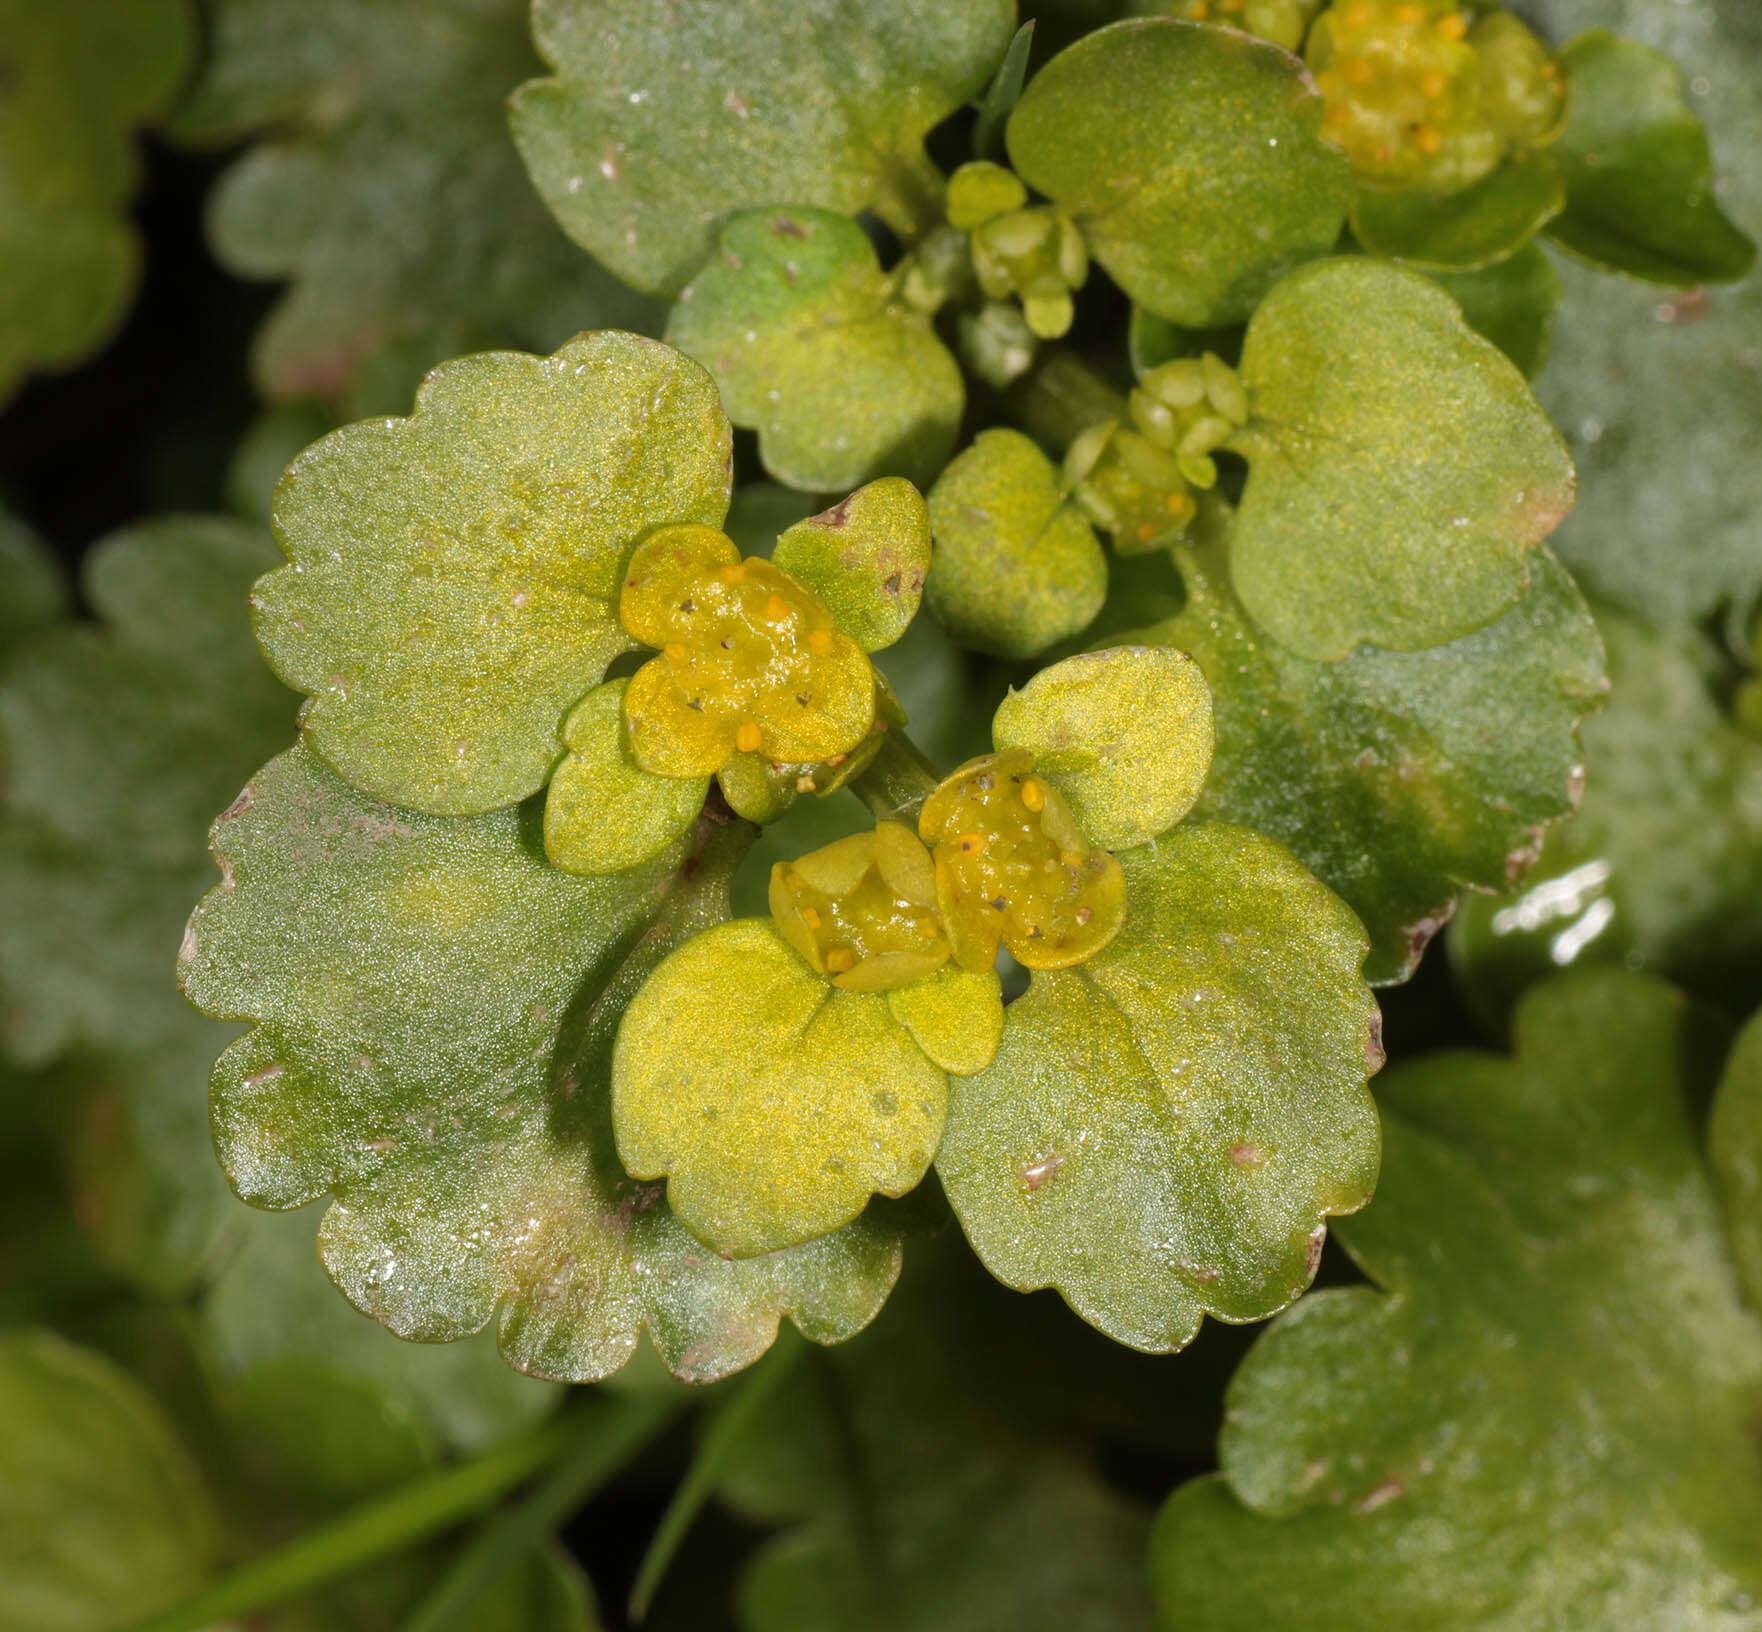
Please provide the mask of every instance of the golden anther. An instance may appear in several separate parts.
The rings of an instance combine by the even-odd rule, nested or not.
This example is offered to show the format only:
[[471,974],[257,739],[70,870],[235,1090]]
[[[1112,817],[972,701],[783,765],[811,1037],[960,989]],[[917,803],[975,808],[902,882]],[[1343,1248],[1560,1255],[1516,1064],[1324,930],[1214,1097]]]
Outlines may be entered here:
[[1135,530],[1137,539],[1141,542],[1147,543],[1157,536],[1157,528],[1147,521],[1139,524]]
[[1426,17],[1426,8],[1418,4],[1402,4],[1394,8],[1393,17],[1394,21],[1401,26],[1412,27],[1423,23]]
[[826,967],[831,974],[843,974],[853,968],[856,960],[854,952],[847,948],[838,948],[826,953]]
[[797,777],[795,785],[797,792],[803,794],[813,792],[816,786],[814,778],[811,774],[802,774]]
[[1172,516],[1183,518],[1191,514],[1195,508],[1194,502],[1189,495],[1183,492],[1169,494],[1165,502],[1165,507]]
[[809,651],[818,656],[827,656],[834,650],[835,642],[832,632],[824,629],[814,629],[808,636]]
[[1374,79],[1374,69],[1369,61],[1360,57],[1352,57],[1344,60],[1341,67],[1341,72],[1348,83],[1355,86],[1366,86]]
[[958,841],[960,850],[965,854],[983,854],[988,846],[988,837],[981,833],[967,833],[961,835]]
[[817,930],[821,927],[822,919],[818,911],[811,907],[803,907],[800,912],[801,921],[811,930]]
[[773,593],[768,597],[763,610],[763,616],[767,622],[776,623],[788,622],[792,615],[792,610],[788,604],[780,595]]
[[1044,810],[1046,802],[1045,791],[1039,782],[1031,778],[1023,782],[1021,794],[1022,803],[1031,812],[1038,813]]
[[744,582],[745,578],[744,563],[735,563],[722,566],[718,572],[718,577],[723,584],[734,585]]
[[1440,132],[1430,127],[1422,126],[1415,129],[1412,135],[1412,144],[1427,156],[1437,154],[1442,148],[1443,138]]
[[935,920],[931,918],[925,917],[917,920],[914,926],[916,933],[924,939],[934,939],[939,932],[938,926]]
[[1443,96],[1448,86],[1448,77],[1441,70],[1433,69],[1422,73],[1419,80],[1419,88],[1426,99],[1435,100]]
[[1453,13],[1439,18],[1435,25],[1437,33],[1447,41],[1459,41],[1465,37],[1469,29],[1468,19],[1462,13]]
[[1190,20],[1201,22],[1207,21],[1209,13],[1209,7],[1206,0],[1196,0],[1189,13]]
[[682,643],[676,642],[669,642],[664,649],[664,654],[669,661],[675,663],[680,663],[686,660],[688,653],[686,646]]
[[1369,25],[1373,17],[1371,5],[1361,3],[1348,6],[1343,15],[1342,21],[1350,28],[1361,29]]
[[751,721],[744,721],[737,728],[735,742],[738,751],[750,753],[758,751],[761,741],[761,732],[758,725]]
[[1066,868],[1076,868],[1081,867],[1086,859],[1083,855],[1076,851],[1067,849],[1060,852],[1060,861]]

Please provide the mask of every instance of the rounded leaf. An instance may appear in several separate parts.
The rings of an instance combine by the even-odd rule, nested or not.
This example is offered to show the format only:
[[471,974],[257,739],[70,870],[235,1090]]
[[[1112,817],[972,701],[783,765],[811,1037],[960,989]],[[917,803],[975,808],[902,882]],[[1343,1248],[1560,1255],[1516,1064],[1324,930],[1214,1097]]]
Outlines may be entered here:
[[1352,186],[1346,156],[1321,138],[1322,100],[1303,65],[1285,51],[1242,33],[1158,17],[1123,21],[1089,34],[1053,59],[1030,81],[1006,128],[1010,158],[1023,178],[1073,214],[1093,254],[1135,302],[1172,321],[1195,329],[1242,322],[1282,273],[1332,249],[1345,217]]
[[969,1075],[990,1065],[1002,1035],[1004,1015],[1000,980],[995,970],[971,971],[949,963],[927,978],[887,993],[890,1011],[936,1065],[953,1075]]
[[560,869],[577,874],[613,873],[645,863],[663,852],[694,825],[708,789],[708,777],[678,779],[654,775],[639,766],[630,753],[624,715],[624,696],[630,681],[619,679],[594,688],[569,716],[563,729],[568,754],[551,778],[545,801],[544,838],[546,854]]
[[253,1030],[222,1054],[211,1083],[217,1149],[234,1188],[256,1204],[288,1207],[331,1193],[319,1240],[326,1267],[350,1300],[402,1336],[436,1342],[469,1335],[497,1316],[501,1352],[518,1370],[574,1381],[602,1378],[624,1365],[644,1331],[678,1376],[707,1382],[750,1363],[768,1348],[785,1313],[818,1342],[846,1338],[873,1317],[899,1272],[898,1236],[868,1219],[801,1248],[736,1266],[708,1254],[666,1205],[659,1187],[632,1181],[618,1161],[611,1124],[610,1059],[618,1016],[668,950],[726,915],[728,877],[751,829],[709,821],[651,867],[597,879],[575,879],[550,865],[518,809],[469,818],[433,817],[366,800],[302,747],[266,766],[214,831],[224,878],[193,916],[181,959],[184,990],[205,1012],[253,1021]]
[[1416,189],[1394,192],[1360,191],[1351,210],[1352,233],[1367,252],[1429,271],[1468,271],[1498,263],[1524,247],[1544,225],[1558,216],[1566,201],[1565,184],[1558,166],[1547,153],[1515,157],[1469,188],[1443,197]]
[[893,1018],[885,995],[836,989],[811,969],[768,922],[743,920],[719,926],[680,947],[647,981],[623,1016],[613,1066],[613,1112],[623,1164],[638,1178],[667,1179],[669,1204],[685,1225],[727,1258],[748,1258],[811,1241],[857,1219],[874,1193],[897,1197],[916,1186],[930,1166],[946,1112],[946,1077]]
[[1003,1042],[990,1068],[955,1080],[937,1170],[970,1242],[997,1278],[1022,1291],[1055,1286],[1083,1318],[1123,1343],[1158,1352],[1186,1345],[1206,1312],[1234,1321],[1263,1318],[1294,1299],[1315,1275],[1327,1215],[1353,1211],[1368,1200],[1378,1161],[1377,1117],[1365,1080],[1381,1061],[1377,1011],[1357,971],[1365,946],[1357,920],[1283,849],[1248,830],[1212,823],[1185,826],[1126,855],[1127,923],[1113,944],[1077,969],[1040,974],[1007,1012]]
[[1563,295],[1560,278],[1549,255],[1535,242],[1502,261],[1474,271],[1439,271],[1431,274],[1458,303],[1468,324],[1504,352],[1528,379],[1535,380],[1547,359],[1558,309]]
[[987,429],[943,471],[927,496],[934,543],[926,600],[933,615],[961,644],[997,656],[1026,659],[1083,630],[1099,612],[1107,592],[1107,560],[1083,511],[1065,499],[1057,468],[1033,441],[1014,429]]
[[723,226],[715,252],[682,295],[667,324],[667,340],[709,368],[734,423],[758,430],[761,459],[771,476],[796,488],[840,492],[884,475],[902,475],[926,485],[948,457],[965,402],[961,371],[923,314],[897,301],[867,236],[852,219],[826,211],[797,208],[741,212]]
[[302,718],[309,742],[362,792],[436,814],[468,814],[510,805],[540,788],[563,750],[562,719],[629,642],[615,615],[623,567],[640,536],[663,523],[719,524],[728,504],[731,438],[710,379],[690,361],[652,340],[613,332],[582,335],[548,358],[501,352],[462,358],[436,369],[422,385],[412,418],[365,421],[329,434],[290,465],[276,491],[273,521],[289,565],[260,582],[255,600],[259,638],[276,673],[311,698]]
[[569,234],[627,282],[647,291],[675,295],[710,252],[716,223],[731,210],[789,202],[854,215],[872,208],[897,229],[924,224],[939,181],[921,146],[927,131],[984,90],[1016,27],[1012,0],[945,0],[933,6],[883,0],[687,0],[659,9],[649,0],[539,0],[533,9],[533,37],[556,77],[528,83],[513,97],[513,134],[536,187]]
[[1213,752],[1212,695],[1198,663],[1184,653],[1164,647],[1122,646],[1069,658],[1042,670],[1003,700],[993,719],[993,736],[999,750],[1025,749],[1035,755],[1036,768],[1065,795],[1084,834],[1106,849],[1119,850],[1150,841],[1176,824],[1201,796]]
[[838,627],[871,653],[896,643],[916,614],[931,558],[931,524],[923,495],[909,482],[895,476],[870,483],[827,510],[791,526],[778,537],[772,556],[773,563],[809,588],[824,602]]
[[1283,280],[1256,312],[1244,342],[1240,374],[1251,395],[1251,420],[1231,443],[1252,465],[1230,545],[1235,591],[1254,620],[1297,655],[1321,662],[1343,658],[1362,642],[1405,652],[1439,644],[1482,626],[1517,603],[1529,583],[1530,553],[1561,521],[1575,501],[1575,481],[1566,447],[1511,361],[1467,326],[1457,305],[1432,281],[1412,271],[1346,256],[1302,269]]

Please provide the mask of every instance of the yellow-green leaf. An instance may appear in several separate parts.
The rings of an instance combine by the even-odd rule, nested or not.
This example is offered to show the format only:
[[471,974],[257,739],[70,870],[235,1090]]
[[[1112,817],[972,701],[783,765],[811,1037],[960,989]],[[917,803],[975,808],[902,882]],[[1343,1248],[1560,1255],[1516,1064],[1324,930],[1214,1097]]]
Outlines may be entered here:
[[794,524],[776,538],[773,563],[819,595],[839,627],[870,653],[896,643],[916,615],[931,557],[931,526],[924,498],[912,484],[900,478],[884,478],[859,489],[830,509]]

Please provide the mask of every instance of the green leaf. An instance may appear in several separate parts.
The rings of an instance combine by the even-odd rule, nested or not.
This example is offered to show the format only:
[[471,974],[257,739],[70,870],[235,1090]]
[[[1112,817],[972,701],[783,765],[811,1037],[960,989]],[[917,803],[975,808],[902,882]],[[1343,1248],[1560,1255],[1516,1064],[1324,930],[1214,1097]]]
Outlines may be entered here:
[[669,778],[645,772],[631,756],[623,700],[629,681],[622,678],[595,687],[567,718],[563,733],[569,752],[550,780],[545,803],[545,850],[551,862],[568,872],[587,875],[612,873],[646,864],[667,849],[694,824],[707,793],[710,778]]
[[0,1446],[0,1623],[37,1632],[104,1632],[177,1601],[199,1585],[217,1549],[217,1519],[195,1467],[151,1395],[110,1361],[44,1331],[24,1330],[0,1336],[0,1417],[8,1426]]
[[569,235],[638,289],[675,295],[711,252],[716,224],[731,209],[784,205],[854,214],[872,208],[899,232],[928,225],[941,182],[923,152],[922,139],[933,126],[984,90],[1016,27],[1011,0],[951,0],[928,8],[894,0],[751,0],[735,9],[715,0],[687,0],[659,12],[646,0],[537,0],[533,23],[535,42],[557,77],[525,84],[512,100],[514,134],[534,183]]
[[1364,1082],[1381,1061],[1377,1012],[1357,971],[1366,946],[1355,918],[1283,849],[1246,829],[1212,823],[1184,827],[1119,857],[1127,879],[1127,925],[1106,949],[1073,970],[1038,973],[1007,1013],[1002,1047],[987,1071],[954,1081],[937,1170],[969,1240],[995,1276],[1021,1291],[1054,1285],[1081,1316],[1123,1343],[1161,1352],[1190,1342],[1206,1312],[1233,1321],[1264,1318],[1300,1294],[1315,1272],[1328,1216],[1362,1207],[1375,1180],[1378,1140],[1375,1110]]
[[1014,429],[986,429],[945,468],[928,495],[934,545],[926,599],[932,614],[962,645],[998,656],[1026,659],[1079,632],[1094,619],[1106,595],[1107,560],[1084,513],[1064,496],[1057,469],[1034,442]]
[[642,534],[663,523],[719,524],[728,505],[730,434],[710,381],[695,365],[652,340],[607,332],[577,337],[549,359],[505,352],[458,359],[428,376],[410,419],[364,421],[328,435],[287,468],[275,496],[276,534],[291,565],[263,580],[254,599],[259,637],[276,672],[311,699],[301,714],[308,741],[361,790],[419,810],[464,815],[511,804],[541,787],[563,750],[563,716],[630,644],[615,609],[624,565]]
[[973,155],[975,159],[1001,160],[1004,156],[1004,131],[1006,123],[1022,93],[1033,43],[1035,20],[1029,18],[1014,34],[979,108],[973,136]]
[[1085,835],[1104,849],[1122,849],[1151,841],[1182,819],[1202,793],[1213,752],[1213,699],[1200,666],[1184,653],[1146,644],[1121,646],[1065,659],[1035,674],[1022,689],[1011,692],[997,710],[992,731],[998,750],[1027,749],[1036,756],[1036,769],[1065,795]]
[[1559,167],[1546,152],[1518,155],[1466,190],[1440,197],[1415,188],[1397,192],[1361,191],[1354,200],[1350,217],[1353,234],[1369,253],[1429,271],[1473,271],[1505,260],[1527,245],[1544,225],[1558,216],[1566,203],[1566,187]]
[[1683,287],[1741,279],[1755,263],[1755,244],[1726,217],[1716,201],[1712,157],[1705,131],[1682,95],[1682,71],[1668,56],[1597,28],[1569,42],[1559,54],[1569,85],[1568,118],[1554,150],[1568,182],[1567,209],[1550,230],[1559,243],[1590,261],[1655,282]]
[[1610,706],[1583,726],[1585,795],[1575,818],[1551,834],[1522,893],[1511,899],[1466,901],[1449,938],[1452,963],[1482,1015],[1499,1024],[1519,990],[1552,970],[1577,961],[1608,962],[1664,974],[1741,1014],[1762,999],[1762,744],[1735,728],[1717,699],[1728,680],[1713,644],[1693,629],[1654,630],[1604,608],[1598,615],[1613,683]]
[[583,328],[619,328],[658,333],[664,314],[656,304],[633,295],[570,244],[532,193],[506,129],[505,97],[539,66],[528,38],[525,0],[489,0],[441,6],[416,0],[216,0],[204,72],[174,121],[179,139],[206,146],[257,143],[223,173],[210,202],[209,233],[220,261],[239,276],[291,283],[257,336],[253,361],[258,385],[271,398],[358,396],[367,360],[389,347],[420,351],[422,368],[461,352],[505,345],[547,351]]
[[123,319],[137,280],[142,250],[125,210],[137,182],[134,130],[164,111],[188,71],[196,37],[187,0],[72,0],[47,6],[28,0],[0,0],[0,38],[6,42],[6,114],[0,136],[0,396],[10,397],[27,369],[66,367],[106,339]]
[[501,1352],[520,1370],[574,1381],[603,1377],[625,1363],[643,1329],[678,1376],[709,1381],[757,1358],[785,1313],[818,1342],[846,1337],[873,1316],[898,1271],[897,1237],[867,1221],[801,1249],[735,1265],[707,1254],[664,1204],[659,1187],[630,1181],[617,1161],[610,1121],[609,1059],[617,1016],[671,947],[725,916],[727,877],[749,830],[707,823],[679,850],[644,871],[585,881],[559,872],[542,857],[530,813],[512,809],[470,819],[429,817],[364,799],[302,747],[267,766],[213,836],[224,880],[193,917],[182,964],[186,993],[207,1012],[255,1021],[255,1029],[223,1054],[212,1083],[217,1145],[234,1187],[258,1205],[289,1207],[332,1192],[319,1243],[328,1270],[353,1302],[401,1335],[434,1342],[468,1335],[497,1315]]
[[964,1374],[940,1310],[915,1288],[910,1307],[893,1310],[851,1346],[810,1360],[787,1389],[763,1401],[722,1484],[725,1501],[764,1521],[796,1521],[753,1555],[737,1585],[737,1610],[745,1632],[972,1632],[1081,1626],[1085,1632],[1143,1632],[1151,1615],[1143,1581],[1144,1517],[1100,1478],[1085,1453],[1057,1430],[1003,1419],[987,1379]]
[[915,1187],[930,1167],[946,1113],[946,1077],[893,1016],[885,994],[839,990],[807,964],[766,919],[725,923],[681,946],[647,981],[624,1014],[613,1062],[613,1117],[623,1166],[638,1179],[666,1179],[669,1204],[688,1229],[727,1258],[749,1258],[812,1241],[857,1219],[874,1193],[898,1197]]
[[1499,347],[1532,382],[1541,371],[1549,351],[1555,316],[1563,295],[1560,280],[1548,255],[1534,242],[1496,265],[1465,272],[1435,272],[1431,275],[1457,300],[1470,327]]
[[[233,1204],[244,1224],[240,1246],[202,1298],[198,1334],[217,1397],[248,1434],[256,1453],[274,1455],[283,1476],[330,1495],[362,1495],[437,1460],[443,1451],[474,1453],[532,1424],[558,1404],[557,1390],[523,1377],[501,1364],[489,1334],[453,1345],[409,1345],[361,1318],[337,1296],[312,1247],[319,1209],[309,1208],[285,1216],[248,1211]],[[368,1448],[386,1435],[407,1464],[390,1478],[374,1481]]]
[[1172,321],[1196,329],[1244,321],[1282,273],[1331,249],[1345,218],[1352,185],[1345,155],[1319,137],[1323,102],[1302,64],[1285,51],[1239,33],[1160,18],[1122,21],[1087,36],[1060,54],[1032,79],[1007,126],[1010,159],[1023,178],[1074,215],[1093,255],[1135,302]]
[[892,473],[926,485],[947,458],[964,407],[964,388],[958,366],[922,313],[896,300],[892,280],[881,272],[874,247],[857,223],[829,211],[795,208],[744,211],[726,221],[711,256],[684,290],[667,323],[667,341],[709,368],[734,423],[758,429],[761,460],[769,474],[795,488],[839,492]]
[[40,636],[19,654],[0,683],[0,757],[5,767],[5,807],[0,823],[0,972],[5,1046],[24,1062],[44,1062],[76,1043],[112,1050],[151,1049],[189,1027],[183,1007],[167,989],[166,960],[192,896],[212,877],[200,839],[213,810],[230,800],[255,764],[288,736],[293,701],[262,666],[244,616],[248,585],[275,557],[267,538],[235,521],[187,517],[154,521],[110,536],[85,562],[84,593],[98,624],[68,624]]
[[1757,1015],[1743,1028],[1726,1063],[1713,1108],[1708,1137],[1710,1157],[1721,1191],[1731,1248],[1746,1295],[1753,1308],[1762,1308],[1762,1014]]
[[[1581,474],[1584,502],[1559,535],[1559,551],[1590,594],[1660,623],[1696,619],[1729,600],[1747,607],[1762,594],[1762,535],[1753,521],[1762,502],[1762,462],[1757,459],[1754,427],[1762,420],[1762,380],[1754,337],[1762,328],[1762,280],[1672,296],[1567,259],[1559,267],[1566,290],[1551,357],[1538,394],[1569,438]],[[1669,55],[1690,78],[1692,97],[1713,135],[1720,174],[1718,201],[1754,237],[1762,232],[1762,168],[1750,161],[1762,147],[1762,13],[1749,6],[1682,6],[1671,0],[1542,0],[1536,11],[1557,38],[1601,26]]]
[[1419,653],[1393,653],[1365,647],[1338,663],[1311,663],[1259,635],[1231,591],[1221,548],[1177,552],[1189,599],[1181,613],[1131,637],[1189,652],[1210,681],[1217,715],[1217,751],[1196,814],[1252,827],[1285,845],[1353,908],[1371,936],[1367,978],[1378,984],[1408,979],[1430,938],[1449,916],[1460,887],[1503,891],[1534,857],[1542,826],[1571,813],[1582,758],[1575,726],[1603,697],[1602,650],[1595,625],[1570,576],[1545,548],[1538,553],[1530,591],[1514,610],[1477,632]]
[[1167,1625],[1186,1632],[1374,1626],[1554,1632],[1617,1626],[1637,1632],[1732,1632],[1762,1624],[1762,1477],[1752,1433],[1762,1395],[1762,1329],[1740,1306],[1689,1104],[1711,1076],[1704,1025],[1675,992],[1644,977],[1597,971],[1539,989],[1519,1011],[1516,1059],[1470,1053],[1437,1055],[1393,1073],[1382,1090],[1388,1147],[1376,1203],[1339,1233],[1374,1285],[1308,1297],[1260,1341],[1231,1386],[1220,1475],[1186,1484],[1164,1509],[1151,1545],[1152,1573]]
[[952,1074],[968,1075],[984,1068],[995,1055],[1001,1036],[1004,1018],[1000,981],[994,970],[969,971],[952,962],[911,985],[890,990],[884,995],[893,1018],[940,1068]]
[[1231,443],[1252,465],[1231,545],[1236,592],[1255,621],[1298,655],[1321,662],[1344,658],[1361,642],[1407,652],[1443,643],[1484,625],[1519,602],[1529,582],[1531,553],[1572,507],[1575,477],[1564,445],[1511,362],[1467,326],[1458,307],[1429,278],[1359,257],[1342,257],[1302,269],[1283,280],[1257,311],[1245,338],[1240,373],[1251,399],[1251,420]]
[[40,539],[20,520],[0,506],[0,660],[27,637],[64,619],[69,597],[58,566]]
[[824,602],[837,625],[869,653],[891,646],[901,638],[917,613],[931,555],[931,526],[924,498],[909,482],[894,477],[868,484],[824,512],[796,523],[778,537],[771,557],[776,565],[813,591]]

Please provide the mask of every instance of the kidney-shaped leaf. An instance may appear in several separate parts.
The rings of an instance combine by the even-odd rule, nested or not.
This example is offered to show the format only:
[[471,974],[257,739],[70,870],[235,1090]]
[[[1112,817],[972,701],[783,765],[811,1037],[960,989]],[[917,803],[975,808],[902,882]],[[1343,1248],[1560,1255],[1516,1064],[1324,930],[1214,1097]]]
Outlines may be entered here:
[[816,593],[829,609],[836,625],[870,653],[891,646],[905,633],[918,609],[931,554],[930,520],[923,496],[907,480],[887,477],[859,489],[829,509],[791,525],[776,539],[772,562]]
[[461,815],[509,805],[538,789],[563,751],[563,717],[630,643],[616,616],[622,570],[641,534],[663,523],[720,523],[729,495],[730,433],[710,380],[696,365],[656,342],[608,331],[578,337],[549,358],[498,352],[455,360],[427,377],[410,418],[366,421],[330,433],[289,466],[276,491],[273,522],[290,565],[262,581],[256,595],[258,636],[276,672],[311,698],[302,716],[310,743],[358,789],[420,810]]
[[1346,256],[1301,269],[1283,280],[1257,311],[1245,337],[1240,373],[1251,395],[1251,420],[1232,443],[1252,464],[1232,542],[1232,574],[1244,607],[1273,637],[1302,656],[1323,662],[1343,658],[1360,642],[1413,651],[1467,634],[1516,604],[1528,584],[1531,552],[1559,523],[1574,503],[1574,476],[1565,446],[1511,361],[1467,326],[1457,305],[1433,281],[1403,268]]
[[603,879],[573,879],[547,863],[526,811],[447,819],[416,814],[362,798],[302,748],[266,766],[214,833],[224,880],[193,917],[182,959],[186,992],[207,1012],[257,1022],[217,1063],[212,1087],[218,1149],[233,1184],[249,1201],[283,1208],[332,1192],[320,1239],[328,1269],[353,1302],[403,1336],[441,1341],[479,1330],[499,1308],[502,1353],[519,1369],[576,1381],[607,1375],[625,1362],[644,1328],[678,1375],[706,1381],[748,1363],[767,1348],[784,1313],[819,1341],[847,1336],[874,1314],[898,1270],[898,1239],[866,1221],[793,1251],[734,1265],[705,1250],[669,1211],[657,1186],[630,1181],[617,1161],[610,1121],[609,1057],[618,1014],[671,946],[725,916],[727,877],[749,831],[706,823],[651,868]]
[[740,212],[723,228],[714,254],[683,293],[669,320],[666,339],[711,370],[733,421],[758,430],[761,459],[772,477],[810,491],[842,491],[882,475],[902,475],[927,485],[948,456],[965,401],[960,369],[923,314],[893,299],[891,280],[881,273],[874,246],[858,224],[829,210],[791,209]]
[[925,225],[940,183],[921,146],[927,130],[984,90],[1015,29],[1012,0],[946,0],[929,6],[895,0],[686,0],[659,9],[649,0],[536,0],[533,26],[538,48],[557,76],[525,85],[514,99],[514,134],[534,182],[569,234],[636,288],[675,295],[709,253],[715,224],[729,210],[752,206],[813,206],[849,214],[873,208],[899,230]]
[[1377,1010],[1357,971],[1365,946],[1357,920],[1283,849],[1254,833],[1218,822],[1188,826],[1120,856],[1127,880],[1127,923],[1109,947],[1076,969],[1035,973],[1029,991],[1008,1009],[1002,1046],[988,1070],[951,1082],[949,1118],[936,1168],[969,1240],[995,1276],[1022,1291],[1054,1285],[1082,1317],[1117,1339],[1148,1350],[1172,1350],[1191,1340],[1206,1312],[1233,1320],[1263,1318],[1292,1300],[1314,1276],[1328,1216],[1362,1207],[1375,1180],[1379,1130],[1366,1079],[1381,1061]]
[[0,1338],[0,1418],[8,1427],[0,1442],[0,1624],[36,1632],[106,1632],[176,1602],[200,1586],[217,1550],[218,1525],[196,1467],[153,1398],[110,1360],[43,1331],[26,1330]]
[[1706,133],[1682,95],[1682,69],[1662,53],[1598,28],[1569,42],[1560,55],[1569,85],[1568,119],[1554,148],[1567,180],[1566,210],[1549,230],[1562,245],[1591,261],[1659,283],[1686,286],[1741,279],[1755,262],[1756,245],[1727,218],[1716,201],[1712,159]]
[[1704,1025],[1675,992],[1647,977],[1602,971],[1573,974],[1531,996],[1518,1014],[1516,1058],[1439,1054],[1394,1073],[1383,1089],[1387,1148],[1376,1204],[1339,1233],[1376,1285],[1308,1297],[1259,1342],[1232,1385],[1219,1475],[1183,1486],[1164,1509],[1151,1547],[1164,1626],[1184,1632],[1315,1632],[1349,1625],[1553,1632],[1739,1632],[1762,1625],[1762,1474],[1753,1434],[1762,1399],[1762,1330],[1740,1304],[1690,1106],[1710,1075]]
[[1589,612],[1568,574],[1545,548],[1537,554],[1530,591],[1514,610],[1477,632],[1414,654],[1362,648],[1338,663],[1313,663],[1266,639],[1245,616],[1230,587],[1220,550],[1208,549],[1177,554],[1189,598],[1181,613],[1131,637],[1188,651],[1212,681],[1218,745],[1196,814],[1249,826],[1283,843],[1354,909],[1372,938],[1366,976],[1377,984],[1406,979],[1464,886],[1504,891],[1535,855],[1542,825],[1570,814],[1582,756],[1574,725],[1603,697],[1602,648]]
[[1006,127],[1010,158],[1025,180],[1074,214],[1095,257],[1137,303],[1171,321],[1196,329],[1241,322],[1284,271],[1331,250],[1343,224],[1352,187],[1346,155],[1320,138],[1322,99],[1303,65],[1283,50],[1239,32],[1158,18],[1126,20],[1088,35],[1053,59],[1030,82]]

